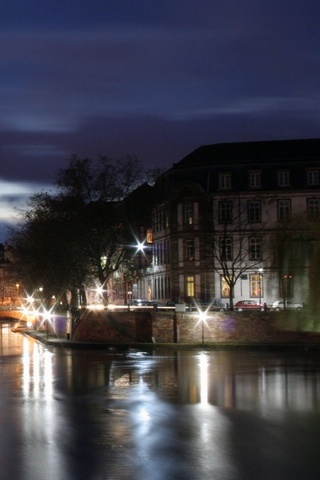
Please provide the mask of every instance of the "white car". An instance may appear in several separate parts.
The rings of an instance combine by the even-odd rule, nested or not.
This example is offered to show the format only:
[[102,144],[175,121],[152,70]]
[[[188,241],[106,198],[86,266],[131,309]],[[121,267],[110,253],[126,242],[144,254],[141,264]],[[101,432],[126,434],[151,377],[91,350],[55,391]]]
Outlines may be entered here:
[[[288,310],[301,310],[303,307],[304,306],[300,303],[296,303],[292,301],[288,300],[286,300],[285,303],[285,309]],[[284,310],[284,302],[283,300],[279,300],[274,302],[271,308],[272,310],[281,311],[279,310]]]

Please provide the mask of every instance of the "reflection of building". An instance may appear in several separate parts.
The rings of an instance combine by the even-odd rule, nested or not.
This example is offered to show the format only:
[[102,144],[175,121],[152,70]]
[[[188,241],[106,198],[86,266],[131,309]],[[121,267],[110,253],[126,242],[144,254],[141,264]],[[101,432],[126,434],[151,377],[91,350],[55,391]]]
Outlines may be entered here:
[[283,297],[294,297],[298,301],[307,301],[308,291],[310,253],[315,242],[315,227],[320,215],[320,140],[298,140],[225,144],[202,146],[184,158],[161,176],[155,187],[156,198],[152,223],[153,233],[152,264],[142,266],[137,283],[143,282],[151,288],[153,298],[163,301],[170,300],[187,300],[191,297],[207,300],[217,297],[228,299],[229,291],[225,267],[232,266],[238,275],[233,299],[255,298],[268,303]]

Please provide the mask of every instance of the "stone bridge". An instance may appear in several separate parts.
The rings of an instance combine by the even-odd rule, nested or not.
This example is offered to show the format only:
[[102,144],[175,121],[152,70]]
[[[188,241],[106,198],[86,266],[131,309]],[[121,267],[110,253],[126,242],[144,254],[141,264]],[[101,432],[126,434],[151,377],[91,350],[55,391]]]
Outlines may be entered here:
[[0,322],[5,321],[11,320],[12,322],[18,321],[21,319],[25,319],[25,314],[23,310],[16,308],[1,308],[0,306]]

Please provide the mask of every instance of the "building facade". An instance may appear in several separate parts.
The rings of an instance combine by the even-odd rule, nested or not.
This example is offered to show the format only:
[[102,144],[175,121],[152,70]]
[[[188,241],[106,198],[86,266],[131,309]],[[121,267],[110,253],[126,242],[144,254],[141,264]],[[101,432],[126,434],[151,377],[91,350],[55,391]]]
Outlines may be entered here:
[[255,299],[260,302],[269,304],[278,299],[287,298],[306,303],[310,300],[310,284],[316,273],[320,208],[320,139],[221,144],[202,146],[175,164],[159,178],[155,186],[155,202],[152,215],[152,257],[140,274],[140,295],[164,303],[170,300],[188,302],[193,299],[200,302],[208,302],[215,298],[221,298],[226,303],[243,299]]

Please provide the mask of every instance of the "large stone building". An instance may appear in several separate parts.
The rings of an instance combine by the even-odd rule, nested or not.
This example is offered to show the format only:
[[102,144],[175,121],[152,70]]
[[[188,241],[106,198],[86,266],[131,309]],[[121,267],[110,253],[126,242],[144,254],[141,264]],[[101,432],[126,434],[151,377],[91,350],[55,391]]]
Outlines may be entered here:
[[318,224],[320,211],[320,139],[220,144],[202,146],[185,157],[162,175],[155,186],[156,194],[156,205],[153,210],[153,235],[152,254],[140,273],[138,295],[164,302],[169,300],[188,301],[193,298],[199,301],[207,301],[220,297],[226,302],[252,298],[268,304],[283,297],[309,303],[310,283],[316,274]]

